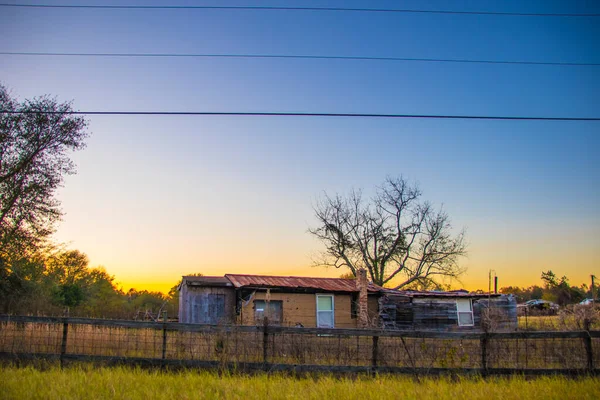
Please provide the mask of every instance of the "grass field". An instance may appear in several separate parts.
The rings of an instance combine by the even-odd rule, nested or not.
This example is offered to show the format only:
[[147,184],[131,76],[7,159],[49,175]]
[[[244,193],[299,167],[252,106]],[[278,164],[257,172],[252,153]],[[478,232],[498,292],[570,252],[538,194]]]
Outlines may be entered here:
[[419,383],[413,378],[405,376],[388,376],[348,378],[337,378],[329,376],[297,378],[281,375],[220,375],[210,372],[189,371],[174,373],[124,368],[105,368],[81,367],[64,369],[52,368],[44,371],[31,368],[1,367],[0,372],[0,398],[8,399],[163,399],[317,399],[488,399],[600,399],[600,378],[571,379],[563,377],[544,377],[528,380],[521,378],[431,378],[421,379]]

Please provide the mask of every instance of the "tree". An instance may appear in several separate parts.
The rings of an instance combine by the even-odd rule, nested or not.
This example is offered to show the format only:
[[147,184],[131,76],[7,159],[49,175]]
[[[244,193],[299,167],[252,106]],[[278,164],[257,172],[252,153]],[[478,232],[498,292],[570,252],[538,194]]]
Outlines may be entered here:
[[552,301],[562,306],[572,303],[576,303],[582,300],[585,296],[585,290],[569,284],[568,278],[564,276],[559,279],[556,276],[550,269],[548,272],[542,271],[541,278],[545,285],[545,291],[542,297],[546,300]]
[[66,307],[66,313],[68,316],[69,309],[79,306],[83,302],[84,298],[84,294],[83,289],[80,285],[76,284],[62,284],[55,290],[53,298],[54,302],[65,307]]
[[46,273],[49,278],[55,285],[52,298],[54,303],[65,307],[68,315],[69,310],[78,306],[85,300],[85,289],[90,283],[88,266],[89,262],[87,255],[77,250],[71,250],[69,251],[62,251],[50,256],[46,262]]
[[7,89],[0,84],[0,167],[0,257],[5,260],[14,255],[23,256],[37,249],[54,230],[54,226],[61,216],[60,203],[55,197],[56,191],[63,183],[64,176],[75,173],[75,166],[68,156],[68,152],[82,149],[85,145],[84,141],[88,134],[86,130],[87,122],[83,117],[73,116],[71,103],[59,103],[56,99],[46,96],[20,102],[11,97]]
[[360,190],[353,190],[346,198],[339,195],[331,197],[325,193],[315,207],[315,213],[318,223],[317,227],[308,231],[324,243],[326,248],[317,264],[321,266],[332,266],[338,268],[347,268],[355,277],[358,269],[365,268],[374,284],[384,285],[396,278],[401,278],[401,282],[394,288],[421,286],[437,286],[439,277],[456,278],[465,271],[458,263],[460,257],[466,255],[466,247],[464,230],[453,236],[449,216],[441,209],[435,210],[430,203],[421,201],[421,192],[417,186],[409,184],[403,177],[393,178],[388,177],[370,201],[365,201]]
[[89,263],[89,259],[87,255],[77,250],[68,250],[64,251],[60,251],[48,257],[46,262],[47,266],[47,274],[55,282],[62,285],[72,285],[86,281],[90,272],[88,268]]

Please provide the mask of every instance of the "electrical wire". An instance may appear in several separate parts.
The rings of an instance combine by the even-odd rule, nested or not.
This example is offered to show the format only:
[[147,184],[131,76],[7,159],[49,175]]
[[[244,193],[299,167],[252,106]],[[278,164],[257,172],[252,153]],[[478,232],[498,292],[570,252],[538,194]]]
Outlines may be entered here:
[[247,54],[218,54],[186,53],[75,53],[53,52],[0,52],[0,55],[21,56],[94,57],[117,58],[226,58],[249,59],[314,59],[318,60],[371,61],[414,62],[445,63],[464,63],[487,64],[530,65],[561,66],[600,66],[600,63],[565,62],[505,60],[486,60],[464,59],[426,58],[392,57],[362,56],[341,56],[307,55]]
[[115,10],[132,9],[161,10],[252,10],[275,11],[315,11],[338,12],[358,12],[381,13],[400,13],[466,15],[483,15],[506,16],[535,17],[600,17],[599,13],[535,13],[513,12],[479,11],[428,10],[422,9],[359,8],[333,7],[315,7],[293,6],[288,7],[280,6],[195,6],[173,5],[98,5],[48,4],[23,4],[1,3],[0,7],[41,8],[76,9],[111,9]]
[[314,113],[292,112],[216,112],[208,111],[204,112],[186,111],[74,111],[70,112],[52,111],[36,111],[30,110],[26,111],[4,110],[0,110],[0,113],[9,114],[45,114],[52,115],[56,114],[71,115],[141,115],[148,116],[152,115],[175,116],[247,116],[270,117],[328,117],[361,118],[432,119],[480,120],[502,120],[525,121],[600,121],[600,117],[547,117],[525,116],[512,116],[470,115],[450,115],[428,114],[389,114],[367,113]]

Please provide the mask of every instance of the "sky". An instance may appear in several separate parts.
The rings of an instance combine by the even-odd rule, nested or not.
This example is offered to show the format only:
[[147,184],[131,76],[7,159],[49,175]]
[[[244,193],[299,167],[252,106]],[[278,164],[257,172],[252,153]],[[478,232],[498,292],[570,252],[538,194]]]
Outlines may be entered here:
[[[487,289],[490,270],[499,277],[499,286],[540,284],[541,272],[550,269],[575,284],[588,283],[590,274],[600,275],[600,122],[251,117],[145,116],[91,116],[87,149],[73,155],[79,173],[68,177],[58,195],[65,213],[54,239],[89,255],[92,266],[104,266],[123,287],[167,291],[185,274],[221,275],[231,273],[337,277],[344,271],[312,267],[312,260],[324,247],[306,231],[315,225],[313,206],[323,193],[336,194],[362,187],[368,194],[388,176],[402,176],[420,185],[424,199],[447,211],[456,231],[466,228],[470,254],[460,262],[468,271],[454,287]],[[114,58],[0,55],[0,81],[22,100],[49,93],[83,111],[205,111],[371,113],[600,117],[600,66],[567,66],[284,59],[189,58]],[[486,15],[239,10],[134,10],[0,7],[0,52],[264,54],[433,58],[600,63],[600,18],[533,17]],[[580,1],[462,1],[247,1],[179,1],[177,5],[262,5],[387,8],[545,13],[600,13],[599,3]],[[18,4],[100,4],[99,2],[49,1]],[[126,4],[161,5],[165,1],[131,1]]]

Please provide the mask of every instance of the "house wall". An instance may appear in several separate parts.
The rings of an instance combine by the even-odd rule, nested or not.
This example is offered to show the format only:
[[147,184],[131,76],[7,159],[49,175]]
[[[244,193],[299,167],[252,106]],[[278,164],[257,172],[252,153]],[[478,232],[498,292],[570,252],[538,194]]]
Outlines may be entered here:
[[[401,295],[385,295],[380,300],[380,317],[381,325],[387,329],[400,329],[455,331],[475,330],[504,331],[515,330],[517,326],[516,302],[512,296],[501,296],[489,298],[472,298],[474,326],[459,326],[456,302],[457,298],[449,297],[426,297],[420,298]],[[485,317],[489,315],[489,320]]]
[[233,322],[235,319],[235,292],[233,288],[227,287],[215,287],[191,286],[184,284],[180,291],[179,318],[179,322],[184,323],[226,324]]
[[[294,326],[299,323],[306,327],[316,327],[316,293],[283,293],[271,292],[270,297],[270,301],[282,301],[282,326]],[[336,328],[356,328],[358,319],[351,315],[352,308],[351,303],[353,298],[352,294],[334,294],[334,324]],[[254,303],[255,300],[266,300],[266,291],[256,291],[254,295],[250,300],[242,303],[241,311],[239,316],[237,322],[243,325],[256,325]],[[368,307],[369,313],[376,321],[378,302],[374,296],[369,296]]]

